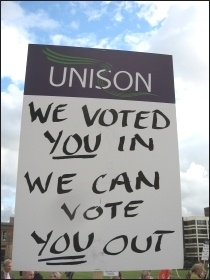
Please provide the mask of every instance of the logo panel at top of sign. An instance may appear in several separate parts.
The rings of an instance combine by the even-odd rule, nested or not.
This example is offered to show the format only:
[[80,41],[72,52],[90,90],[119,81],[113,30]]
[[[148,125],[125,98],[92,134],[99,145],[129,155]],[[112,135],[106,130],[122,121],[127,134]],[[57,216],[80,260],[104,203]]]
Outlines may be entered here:
[[[118,71],[114,73],[113,65],[107,62],[103,62],[99,60],[88,57],[82,57],[67,55],[63,55],[57,52],[53,51],[49,48],[47,48],[42,51],[47,57],[48,60],[56,64],[63,65],[63,75],[59,83],[54,82],[55,70],[56,66],[51,66],[50,73],[50,84],[54,87],[60,87],[64,85],[68,78],[69,87],[73,86],[75,79],[80,81],[82,88],[93,88],[100,89],[106,92],[111,95],[119,97],[128,97],[144,95],[151,95],[158,96],[151,92],[151,73],[148,73],[145,79],[140,72],[135,72],[134,74],[124,70]],[[144,90],[140,90],[140,84],[144,84]],[[83,66],[79,68],[84,71],[78,71],[78,66]],[[94,85],[94,75],[96,79],[96,83]]]
[[175,103],[175,98],[173,76],[172,57],[169,55],[165,55],[112,50],[97,49],[60,46],[53,46],[35,45],[31,44],[29,47],[24,95],[31,95],[60,96],[93,98],[127,100],[171,103]]

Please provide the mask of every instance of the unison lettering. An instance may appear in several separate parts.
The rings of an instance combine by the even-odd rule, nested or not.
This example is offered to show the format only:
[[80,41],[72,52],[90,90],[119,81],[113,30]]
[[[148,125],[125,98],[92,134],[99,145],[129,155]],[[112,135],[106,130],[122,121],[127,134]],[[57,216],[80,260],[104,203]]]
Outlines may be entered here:
[[[94,80],[94,74],[99,80],[99,84],[106,82],[101,86],[95,85],[95,88],[100,89],[107,89],[113,86],[118,90],[123,91],[131,89],[132,87],[134,91],[139,91],[139,85],[143,83],[145,87],[147,92],[151,92],[151,73],[148,73],[147,81],[139,72],[135,72],[134,78],[130,73],[126,71],[119,71],[115,73],[113,77],[106,77],[102,76],[102,74],[106,75],[107,73],[111,74],[111,70],[107,71],[106,69],[102,69],[94,73],[94,69],[90,69],[84,68],[83,74],[78,73],[78,72],[75,68],[71,68],[63,67],[63,77],[59,77],[60,82],[55,82],[54,75],[54,66],[51,66],[49,80],[50,84],[54,87],[60,87],[64,85],[68,80],[68,86],[73,87],[75,79],[80,82],[81,86],[84,88],[93,88]],[[128,79],[128,84],[123,87],[119,84],[119,80],[120,76],[124,81]],[[66,76],[69,71],[69,77]]]

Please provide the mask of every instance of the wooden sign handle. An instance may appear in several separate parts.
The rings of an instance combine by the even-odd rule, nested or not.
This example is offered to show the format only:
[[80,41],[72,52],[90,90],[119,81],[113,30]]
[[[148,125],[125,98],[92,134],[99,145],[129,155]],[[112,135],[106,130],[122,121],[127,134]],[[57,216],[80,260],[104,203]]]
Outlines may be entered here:
[[97,271],[93,272],[93,279],[103,279],[103,272],[101,271]]

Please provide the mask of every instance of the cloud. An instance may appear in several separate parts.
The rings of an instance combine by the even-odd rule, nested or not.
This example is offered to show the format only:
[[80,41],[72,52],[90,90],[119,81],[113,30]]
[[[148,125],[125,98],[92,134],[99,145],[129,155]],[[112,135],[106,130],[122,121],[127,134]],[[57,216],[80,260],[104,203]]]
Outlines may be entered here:
[[143,19],[145,20],[153,27],[157,25],[163,20],[167,17],[167,15],[170,5],[170,1],[164,2],[166,1],[135,1],[135,3],[139,6],[139,10],[137,13],[137,17],[138,15],[139,19]]
[[159,25],[163,21],[167,18],[170,18],[169,11],[170,9],[174,9],[176,7],[180,7],[182,11],[189,7],[194,6],[198,7],[201,6],[204,1],[193,1],[195,2],[179,1],[134,1],[138,8],[136,14],[139,19],[143,19],[149,23],[151,27],[155,27]]
[[16,185],[16,181],[18,162],[19,139],[20,135],[20,124],[22,107],[23,97],[23,93],[16,85],[10,84],[6,92],[1,92],[1,130],[2,134],[1,141],[1,162],[2,166],[1,170],[2,174],[1,179],[1,187],[2,201],[1,216],[3,221],[8,221],[10,216],[14,213],[14,208]]
[[70,26],[71,28],[76,30],[79,29],[79,22],[77,21],[72,21],[70,24]]
[[147,52],[150,48],[150,46],[149,37],[153,35],[154,33],[154,31],[145,33],[138,32],[140,33],[134,32],[136,33],[131,32],[127,32],[124,36],[124,41],[129,49],[132,51]]
[[[208,4],[201,2],[195,2],[191,5],[178,5],[168,1],[167,12],[168,18],[164,19],[164,13],[160,11],[159,21],[164,20],[159,27],[151,31],[144,33],[138,33],[128,32],[123,35],[124,41],[131,50],[135,51],[166,54],[172,55],[174,68],[175,88],[178,134],[179,139],[180,161],[181,170],[189,168],[192,161],[196,159],[196,164],[202,164],[208,171],[208,162],[209,124],[209,113],[208,76],[208,66],[209,68],[208,58],[209,40],[208,29],[209,23]],[[155,5],[161,9],[162,5],[159,0]],[[150,2],[148,0],[144,9],[149,9]],[[152,12],[149,16],[153,17]]]
[[[77,1],[79,6],[79,11],[85,14],[89,22],[92,21],[96,21],[100,19],[105,15],[106,15],[107,10],[109,2],[107,5],[105,5],[104,1],[97,1],[99,2],[91,1]],[[71,6],[75,7],[74,2],[72,6],[72,3]],[[96,7],[97,5],[97,9]]]
[[14,22],[24,17],[24,11],[18,3],[14,1],[1,1],[1,20],[5,20]]
[[209,204],[209,191],[206,187],[208,184],[208,174],[204,167],[200,165],[196,165],[193,161],[189,168],[185,173],[181,171],[182,189],[182,210],[183,216],[191,216],[196,215],[194,214],[203,216],[204,214],[204,207],[207,207]]
[[90,47],[94,45],[95,44],[97,40],[95,34],[91,33],[80,33],[76,38],[63,35],[64,34],[57,34],[53,35],[50,37],[52,44],[59,45],[73,46],[82,47],[85,45],[86,47]]
[[[124,39],[128,47],[129,48],[134,51],[160,53],[173,55],[174,60],[175,76],[184,79],[185,81],[192,80],[198,84],[200,84],[201,79],[207,81],[208,69],[208,65],[207,61],[209,57],[208,47],[209,45],[209,23],[208,4],[203,5],[197,4],[183,9],[181,4],[180,6],[175,5],[168,8],[168,17],[164,20],[159,28],[144,33],[138,32],[140,33],[126,32]],[[158,3],[162,1],[157,1]],[[192,66],[196,65],[196,67]]]
[[[1,147],[1,152],[2,170],[1,185],[2,201],[11,201],[11,203],[10,204],[14,206],[15,190],[16,190],[15,185],[16,187],[16,178],[18,162],[18,151],[15,151],[7,149],[3,147],[2,149]],[[8,158],[10,158],[10,161],[8,161]]]
[[2,143],[2,147],[6,147],[8,149],[12,151],[17,151],[19,147],[20,122],[22,109],[23,96],[23,92],[15,85],[14,84],[10,84],[6,92],[1,92],[1,106],[2,112],[1,116],[2,128],[1,127],[2,135],[1,139]]
[[125,10],[126,6],[126,2],[124,1],[122,2],[116,3],[116,7],[114,11],[114,20],[118,22],[121,22],[124,18],[123,14],[122,16],[123,7]]
[[84,12],[88,18],[88,21],[94,21],[100,19],[106,12],[106,6],[103,6],[100,10],[98,9],[91,9],[93,8],[85,10]]
[[121,13],[120,11],[119,12],[118,10],[114,16],[114,20],[118,22],[121,22],[124,18]]
[[116,49],[122,37],[122,35],[117,36],[117,37],[112,40],[109,40],[109,38],[103,38],[100,40],[98,40],[94,33],[86,33],[84,34],[80,34],[75,37],[70,37],[60,34],[56,34],[52,36],[51,37],[51,44],[56,45],[74,46],[79,47],[84,47],[84,45],[87,47],[97,48],[108,49]]
[[1,221],[4,222],[8,222],[10,221],[10,217],[14,217],[14,200],[12,204],[13,205],[9,205],[5,202],[7,201],[2,201],[1,212]]
[[26,61],[27,59],[28,44],[33,40],[29,34],[25,31],[21,29],[15,28],[17,27],[5,25],[3,22],[1,29],[1,70],[2,68],[1,77],[3,78],[7,77],[11,79],[15,83],[23,83],[25,76]]
[[10,1],[2,1],[1,25],[1,67],[2,71],[1,76],[3,78],[10,78],[13,83],[24,83],[28,46],[29,43],[36,43],[37,37],[36,39],[35,33],[31,32],[31,29],[37,28],[42,30],[47,30],[51,29],[53,30],[59,26],[58,22],[49,18],[45,12],[40,10],[38,13],[26,13],[22,8],[18,2]]
[[14,215],[15,194],[16,192],[16,179],[18,163],[18,151],[11,150],[4,147],[2,147],[1,150],[1,162],[2,166],[1,173],[2,171],[1,182],[1,217],[2,221],[9,221],[9,218]]
[[134,9],[134,5],[132,1],[121,1],[117,2],[116,0],[115,5],[116,6],[113,12],[114,14],[112,18],[112,20],[116,21],[117,22],[121,22],[125,19],[127,18],[126,13],[130,13],[130,14],[132,13]]
[[1,18],[4,23],[7,24],[11,25],[12,24],[22,29],[38,28],[45,29],[54,29],[58,27],[60,25],[58,21],[51,19],[45,11],[41,9],[36,13],[32,13],[30,12],[26,13],[19,3],[14,1],[3,1],[2,8]]
[[200,84],[201,78],[206,80],[208,65],[206,61],[208,58],[208,44],[209,32],[208,28],[209,20],[208,12],[204,10],[204,7],[196,6],[192,6],[184,10],[182,10],[180,6],[176,6],[170,9],[168,18],[164,22],[158,32],[153,36],[149,38],[150,46],[149,52],[154,52],[153,51],[165,54],[172,54],[174,58],[174,68],[176,76],[181,78],[186,81],[194,81],[194,83]]

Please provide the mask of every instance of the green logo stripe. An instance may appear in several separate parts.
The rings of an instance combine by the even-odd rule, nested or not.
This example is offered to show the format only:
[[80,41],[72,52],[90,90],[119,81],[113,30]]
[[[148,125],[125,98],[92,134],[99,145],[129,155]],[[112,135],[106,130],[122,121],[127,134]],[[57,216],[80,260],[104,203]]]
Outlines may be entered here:
[[94,63],[96,62],[90,59],[85,59],[76,57],[72,57],[64,58],[60,57],[50,54],[47,53],[47,57],[49,58],[53,58],[57,60],[58,61],[65,61],[69,62],[73,61],[72,62],[76,61],[80,61],[85,63],[86,61]]
[[150,93],[144,92],[125,92],[127,93],[123,92],[119,92],[111,91],[104,89],[106,92],[114,96],[121,97],[129,97],[133,96],[132,97],[144,95],[149,96],[149,95],[156,96],[158,95]]
[[60,54],[51,50],[48,48],[45,49],[48,50],[44,53],[48,54],[50,53],[58,57],[63,58],[68,58],[66,59],[70,58],[74,58],[86,60],[87,58],[87,60],[91,60],[95,62],[99,62],[99,61],[95,59],[82,57],[78,57],[66,55]]
[[52,61],[56,63],[68,65],[66,64],[93,64],[93,62],[89,62],[77,61],[62,61],[52,58],[48,57],[48,60]]
[[[47,57],[48,59],[57,63],[65,64],[63,63],[66,62],[68,64],[72,63],[74,64],[78,62],[80,62],[80,64],[85,63],[83,64],[98,63],[99,61],[94,59],[82,57],[69,56],[56,53],[56,52],[49,50],[51,49],[45,48],[47,49],[42,51],[47,55]],[[55,60],[52,60],[53,59]]]

